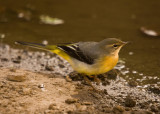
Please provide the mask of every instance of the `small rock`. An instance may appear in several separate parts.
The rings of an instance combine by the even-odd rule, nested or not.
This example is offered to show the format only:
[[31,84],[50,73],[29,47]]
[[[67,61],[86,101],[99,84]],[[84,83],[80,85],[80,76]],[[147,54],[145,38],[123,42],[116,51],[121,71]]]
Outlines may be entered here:
[[21,63],[21,56],[16,57],[18,58],[12,58],[12,62],[19,64]]
[[158,112],[160,110],[154,105],[153,105],[150,107],[152,112]]
[[86,102],[88,101],[81,103],[84,105],[92,105],[94,103],[90,102]]
[[126,112],[127,111],[128,111],[132,110],[128,107],[125,107]]
[[70,78],[74,81],[82,81],[83,79],[82,75],[81,75],[74,71],[75,72],[71,72],[69,75]]
[[22,82],[26,80],[27,78],[27,76],[25,75],[8,75],[7,78],[9,81]]
[[45,87],[44,84],[41,84],[37,86],[40,88],[44,88]]
[[64,68],[66,67],[62,64],[58,64],[58,65],[60,68]]
[[129,96],[125,98],[125,106],[128,107],[134,107],[136,105],[136,101],[135,101]]
[[32,92],[31,88],[24,88],[23,87],[22,92],[19,92],[23,95],[30,95]]
[[102,85],[105,86],[109,85],[111,83],[107,80],[106,80],[102,82]]
[[45,69],[49,71],[54,71],[54,68],[51,66],[46,66]]
[[76,103],[78,100],[73,98],[69,99],[67,99],[66,98],[65,103],[70,104]]
[[3,62],[7,62],[9,60],[6,58],[1,58],[2,63]]
[[113,112],[117,113],[120,112],[124,112],[125,111],[124,107],[118,105],[113,108]]
[[56,104],[52,103],[54,104],[50,104],[48,109],[50,110],[54,110],[57,109],[56,106]]
[[81,103],[75,103],[75,105],[77,109],[77,110],[81,111],[86,110],[87,107],[84,105],[79,104]]
[[105,107],[107,108],[103,108],[103,112],[107,113],[111,113],[112,112],[112,108],[111,108]]
[[12,72],[16,72],[16,69],[15,68],[11,68],[10,71]]
[[136,81],[132,80],[131,79],[128,83],[129,86],[132,87],[136,87],[138,84]]
[[115,80],[117,77],[117,72],[119,71],[115,70],[110,70],[112,71],[107,72],[107,79],[110,79]]
[[160,111],[160,105],[156,107],[159,109]]
[[106,89],[103,90],[104,94],[108,95],[108,93]]
[[148,90],[156,94],[160,94],[160,87],[156,86],[151,86],[147,88],[149,89]]
[[130,114],[153,114],[153,113],[149,111],[139,110],[135,111],[137,110],[134,110],[129,113]]
[[72,79],[68,76],[66,76],[66,81],[68,82],[72,82]]

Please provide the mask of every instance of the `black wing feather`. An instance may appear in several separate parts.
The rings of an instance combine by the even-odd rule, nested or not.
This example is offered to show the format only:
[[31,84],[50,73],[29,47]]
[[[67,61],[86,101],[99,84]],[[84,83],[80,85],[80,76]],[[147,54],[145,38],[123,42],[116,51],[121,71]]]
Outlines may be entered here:
[[80,61],[84,62],[88,64],[93,64],[94,63],[94,59],[86,55],[82,52],[78,46],[72,45],[64,46],[66,45],[57,45],[57,47],[58,47],[64,51],[66,53],[72,57],[79,60]]

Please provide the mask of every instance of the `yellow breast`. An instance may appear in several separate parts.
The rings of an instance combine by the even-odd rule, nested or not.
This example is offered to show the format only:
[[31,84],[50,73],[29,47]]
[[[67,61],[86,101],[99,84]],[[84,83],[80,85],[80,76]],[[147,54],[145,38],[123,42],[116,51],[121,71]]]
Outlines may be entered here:
[[101,64],[98,66],[100,66],[99,69],[99,73],[104,73],[109,71],[115,67],[118,61],[118,57],[114,56],[106,56],[108,57],[104,57],[102,60],[101,59],[99,63]]
[[89,65],[83,62],[78,61],[76,60],[71,62],[71,64],[74,70],[78,71],[76,72],[82,73],[88,75],[96,75],[105,73],[109,71],[114,68],[115,64],[116,65],[118,61],[118,56],[109,56],[105,57],[102,57],[102,58],[95,61],[95,64]]

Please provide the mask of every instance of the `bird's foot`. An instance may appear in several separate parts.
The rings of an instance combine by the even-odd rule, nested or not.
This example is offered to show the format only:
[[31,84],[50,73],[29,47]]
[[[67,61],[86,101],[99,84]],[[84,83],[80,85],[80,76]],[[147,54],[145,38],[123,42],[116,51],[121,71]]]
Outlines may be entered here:
[[87,83],[87,84],[91,86],[91,87],[93,87],[88,90],[95,91],[98,93],[101,93],[102,91],[94,87],[89,79],[85,76],[84,75],[84,79]]
[[99,78],[98,79],[96,74],[94,77],[94,83],[95,81],[97,85],[100,85],[101,81]]

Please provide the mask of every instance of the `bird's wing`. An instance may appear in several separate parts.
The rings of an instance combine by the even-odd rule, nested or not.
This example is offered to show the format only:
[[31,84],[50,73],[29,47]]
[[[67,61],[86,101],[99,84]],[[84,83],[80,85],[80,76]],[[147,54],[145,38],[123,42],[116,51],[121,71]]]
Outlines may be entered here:
[[58,48],[62,50],[66,53],[73,58],[74,58],[82,62],[89,64],[93,64],[94,63],[94,59],[90,56],[89,56],[83,52],[84,51],[80,49],[79,44],[80,43],[72,43],[74,44],[62,45],[64,44],[57,45]]

